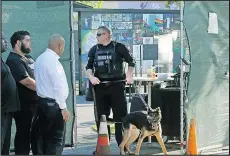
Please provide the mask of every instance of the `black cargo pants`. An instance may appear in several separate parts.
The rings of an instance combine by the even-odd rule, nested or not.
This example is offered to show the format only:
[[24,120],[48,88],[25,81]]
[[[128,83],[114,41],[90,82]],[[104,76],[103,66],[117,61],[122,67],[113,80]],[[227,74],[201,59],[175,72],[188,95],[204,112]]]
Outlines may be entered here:
[[66,126],[60,109],[58,104],[56,103],[54,99],[44,98],[40,98],[39,101],[37,116],[35,117],[32,128],[32,138],[31,142],[33,155],[60,155],[62,154],[65,143],[65,136]]
[[[110,83],[102,83],[94,86],[93,88],[93,92],[95,100],[94,101],[95,108],[94,110],[97,129],[99,132],[100,119],[101,115],[106,115],[107,119],[108,118],[110,114],[110,110],[112,109],[113,113],[113,120],[116,122],[121,122],[123,117],[127,115],[127,103],[125,93],[125,83],[123,82],[112,82]],[[122,128],[121,123],[115,123],[115,135],[116,141],[118,145],[119,146],[122,141]],[[110,128],[108,125],[108,129],[109,139],[110,137]]]
[[4,155],[9,155],[10,148],[11,134],[11,130],[13,115],[13,113],[11,112],[3,113],[2,111],[1,116],[1,154]]

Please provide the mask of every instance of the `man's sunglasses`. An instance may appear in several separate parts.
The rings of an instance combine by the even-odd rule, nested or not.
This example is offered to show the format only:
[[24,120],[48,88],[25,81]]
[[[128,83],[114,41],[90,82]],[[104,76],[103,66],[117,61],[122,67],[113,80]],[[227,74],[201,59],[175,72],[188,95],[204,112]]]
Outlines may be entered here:
[[97,36],[100,37],[101,35],[105,35],[107,33],[98,33]]

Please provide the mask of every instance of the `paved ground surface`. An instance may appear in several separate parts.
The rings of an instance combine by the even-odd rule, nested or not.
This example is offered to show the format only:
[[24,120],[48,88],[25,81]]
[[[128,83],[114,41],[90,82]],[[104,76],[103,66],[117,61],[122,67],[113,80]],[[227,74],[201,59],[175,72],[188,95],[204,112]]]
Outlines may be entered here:
[[[77,147],[74,149],[70,148],[66,148],[63,153],[64,154],[72,155],[77,154],[84,154],[91,155],[94,150],[95,150],[97,139],[97,134],[92,128],[92,127],[95,123],[94,121],[93,102],[91,102],[85,101],[85,97],[83,96],[78,96],[77,99],[77,108],[78,130]],[[147,143],[143,143],[143,145],[141,149],[141,154],[157,154],[161,153],[161,149],[160,149],[158,144],[156,143],[149,144]],[[114,135],[112,135],[111,144],[110,142],[111,153],[114,154],[119,154],[119,149],[116,144],[115,140]],[[166,147],[168,151],[174,151],[179,149],[179,145],[178,145],[174,143],[170,143],[172,144],[167,144]],[[132,149],[136,148],[133,144]]]
[[[97,140],[97,134],[92,128],[92,127],[95,123],[94,121],[93,102],[90,102],[86,101],[84,96],[77,96],[77,103],[76,107],[77,111],[77,122],[78,120],[77,129],[78,129],[77,146],[74,148],[65,148],[63,152],[63,155],[92,155],[92,153],[95,149]],[[140,154],[151,155],[163,155],[162,151],[158,143],[154,142],[150,144],[148,143],[143,143],[142,147],[141,148]],[[166,148],[167,150],[169,155],[179,155],[180,153],[179,147],[179,143],[175,141],[168,141],[170,142],[166,144]],[[229,155],[229,147],[223,147],[225,148],[218,149],[214,149],[210,151],[205,151],[200,154],[205,155]],[[119,154],[119,149],[116,144],[114,137],[112,134],[110,146],[111,152],[114,156]],[[135,145],[135,143],[130,150],[134,151]],[[14,155],[13,151],[10,155]]]
[[[86,101],[84,96],[77,96],[77,112],[78,126],[78,130],[77,147],[75,148],[67,148],[63,151],[63,155],[76,155],[82,154],[87,155],[91,155],[94,150],[95,150],[97,139],[97,135],[95,131],[93,131],[92,126],[95,124],[94,119],[93,106],[93,102],[90,102]],[[154,143],[148,144],[150,143],[143,143],[140,154],[157,155],[163,155],[163,154],[160,147],[158,143],[152,142]],[[170,155],[176,155],[180,154],[179,145],[179,143],[175,141],[169,141],[166,145],[167,150]],[[211,155],[229,155],[229,147],[225,147],[224,149],[214,149],[211,151],[206,151],[200,154]],[[115,155],[119,155],[119,149],[117,146],[113,135],[112,134],[112,139],[110,145],[111,153]],[[131,149],[134,150],[135,146],[135,144],[134,144]]]

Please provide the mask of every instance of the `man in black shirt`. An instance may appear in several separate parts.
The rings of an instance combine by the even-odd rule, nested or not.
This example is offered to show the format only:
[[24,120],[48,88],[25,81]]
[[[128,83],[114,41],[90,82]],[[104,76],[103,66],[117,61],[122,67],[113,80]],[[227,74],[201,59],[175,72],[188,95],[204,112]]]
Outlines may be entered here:
[[[132,82],[133,67],[135,66],[135,63],[129,52],[129,50],[121,43],[116,42],[111,40],[111,35],[112,33],[109,27],[104,26],[98,27],[97,36],[98,44],[91,48],[88,54],[88,62],[86,68],[86,72],[90,81],[94,85],[95,105],[95,117],[98,131],[99,130],[100,118],[103,114],[107,116],[107,119],[110,114],[110,110],[112,107],[114,121],[119,123],[115,123],[115,136],[118,146],[119,146],[122,140],[122,130],[121,123],[122,119],[127,113],[127,104],[125,94],[125,80],[129,84],[133,83]],[[128,70],[126,74],[125,74],[123,65],[123,61],[127,62],[129,66],[128,65]],[[110,137],[110,129],[108,125],[108,131]]]
[[31,44],[29,32],[21,30],[23,31],[18,31],[13,34],[11,38],[11,43],[13,50],[9,55],[6,62],[9,67],[16,82],[18,88],[19,96],[21,107],[21,111],[14,114],[16,126],[16,134],[14,142],[15,152],[16,155],[28,155],[30,151],[30,131],[33,117],[36,111],[37,103],[38,98],[36,92],[36,86],[34,78],[34,61],[32,57],[28,55],[31,51],[30,43]]
[[[20,104],[18,96],[17,88],[16,83],[12,75],[8,66],[3,62],[2,57],[1,59],[1,154],[4,155],[9,155],[10,146],[11,134],[11,130],[13,114],[15,112],[20,111]],[[2,33],[1,39],[2,37],[1,48],[1,53],[6,52],[7,50],[7,43]]]

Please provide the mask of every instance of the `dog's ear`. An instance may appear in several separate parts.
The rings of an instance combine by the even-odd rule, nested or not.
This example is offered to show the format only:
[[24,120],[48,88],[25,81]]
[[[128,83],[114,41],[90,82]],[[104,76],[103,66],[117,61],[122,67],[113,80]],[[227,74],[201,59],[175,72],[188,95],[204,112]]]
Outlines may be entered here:
[[149,108],[147,112],[148,112],[148,115],[153,116],[154,113],[158,111],[155,109]]
[[151,108],[148,108],[148,112],[154,112],[155,110]]
[[161,111],[160,107],[157,107],[157,108],[149,110],[149,111],[154,112],[161,112]]
[[159,108],[158,106],[155,110],[159,112],[161,112],[160,106]]

